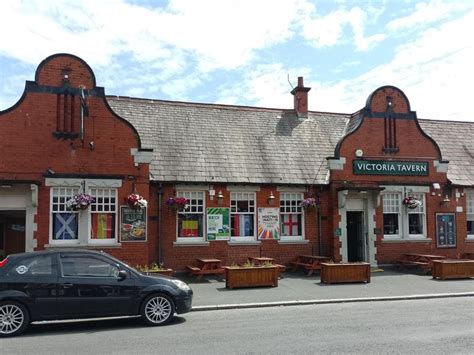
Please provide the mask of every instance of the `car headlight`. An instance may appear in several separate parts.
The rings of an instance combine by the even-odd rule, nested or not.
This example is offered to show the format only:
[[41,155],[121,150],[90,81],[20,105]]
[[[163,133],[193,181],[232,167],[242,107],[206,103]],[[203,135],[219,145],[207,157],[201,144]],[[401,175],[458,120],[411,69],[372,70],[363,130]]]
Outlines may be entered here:
[[184,282],[180,280],[174,279],[173,280],[169,280],[173,283],[180,289],[185,291],[189,291],[190,289],[190,287]]

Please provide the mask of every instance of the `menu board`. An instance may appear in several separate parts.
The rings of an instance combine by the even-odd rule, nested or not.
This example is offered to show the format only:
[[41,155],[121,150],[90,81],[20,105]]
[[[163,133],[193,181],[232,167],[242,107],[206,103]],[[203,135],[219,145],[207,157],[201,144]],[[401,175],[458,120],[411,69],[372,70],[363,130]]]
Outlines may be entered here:
[[436,213],[436,232],[437,248],[443,248],[456,247],[456,228],[455,213]]
[[121,214],[120,235],[120,239],[122,242],[127,241],[146,241],[147,237],[147,230],[146,217],[146,208],[137,209],[131,208],[127,206],[121,206]]

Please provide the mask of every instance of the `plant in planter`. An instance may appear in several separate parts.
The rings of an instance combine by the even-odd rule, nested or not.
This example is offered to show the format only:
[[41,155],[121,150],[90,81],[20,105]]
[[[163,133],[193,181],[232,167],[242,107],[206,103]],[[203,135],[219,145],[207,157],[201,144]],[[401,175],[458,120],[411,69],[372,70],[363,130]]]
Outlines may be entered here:
[[141,195],[137,194],[134,193],[127,196],[127,203],[131,208],[138,209],[146,208],[147,206],[147,200],[142,197]]
[[95,202],[95,198],[88,194],[82,193],[81,194],[75,195],[67,201],[66,202],[66,207],[68,210],[75,211],[87,209],[89,205]]
[[170,197],[165,201],[166,205],[174,210],[183,211],[181,210],[186,210],[189,206],[189,201],[187,198],[181,197]]
[[299,205],[303,208],[306,209],[313,207],[319,206],[320,204],[320,202],[319,197],[308,197],[301,201]]
[[403,199],[402,204],[406,206],[407,208],[414,209],[422,206],[422,202],[414,197],[410,196],[408,196]]
[[134,267],[136,270],[146,274],[162,274],[170,276],[172,275],[173,271],[172,269],[166,268],[162,265],[155,262],[149,265],[148,264],[142,265],[137,265]]

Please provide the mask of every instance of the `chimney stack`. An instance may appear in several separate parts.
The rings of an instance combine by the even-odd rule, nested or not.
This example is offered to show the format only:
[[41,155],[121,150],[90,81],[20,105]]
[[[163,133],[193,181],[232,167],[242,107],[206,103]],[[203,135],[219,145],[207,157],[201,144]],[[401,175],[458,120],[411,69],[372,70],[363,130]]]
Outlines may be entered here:
[[298,85],[291,92],[292,95],[294,95],[294,109],[296,112],[298,117],[307,117],[308,111],[308,92],[312,89],[309,87],[304,87],[303,77],[298,77]]

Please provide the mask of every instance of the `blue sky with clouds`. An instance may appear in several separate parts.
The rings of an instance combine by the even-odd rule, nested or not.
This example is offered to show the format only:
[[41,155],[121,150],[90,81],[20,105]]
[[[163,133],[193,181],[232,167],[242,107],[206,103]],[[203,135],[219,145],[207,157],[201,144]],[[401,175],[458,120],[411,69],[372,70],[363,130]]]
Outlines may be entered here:
[[21,97],[25,80],[34,80],[35,69],[43,59],[52,54],[62,52],[72,53],[84,59],[93,69],[99,86],[105,87],[106,94],[171,100],[284,108],[292,108],[291,85],[296,85],[297,76],[304,76],[305,85],[312,87],[309,96],[309,110],[351,113],[363,107],[369,94],[381,85],[394,85],[404,91],[420,118],[474,121],[470,88],[473,77],[474,47],[474,1],[427,0],[423,1],[395,0],[336,1],[322,0],[147,0],[73,0],[8,0],[0,2],[0,110],[10,107]]

